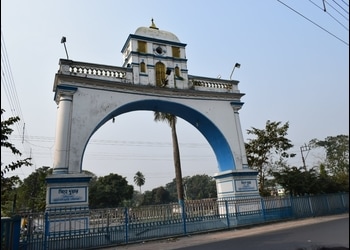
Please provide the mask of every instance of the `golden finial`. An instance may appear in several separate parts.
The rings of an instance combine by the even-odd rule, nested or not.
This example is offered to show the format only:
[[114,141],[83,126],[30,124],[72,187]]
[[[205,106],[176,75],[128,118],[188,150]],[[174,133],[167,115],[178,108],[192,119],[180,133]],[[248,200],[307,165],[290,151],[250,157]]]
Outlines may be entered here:
[[151,20],[152,23],[151,26],[148,27],[150,28],[159,30],[159,28],[157,28],[154,22],[153,17]]

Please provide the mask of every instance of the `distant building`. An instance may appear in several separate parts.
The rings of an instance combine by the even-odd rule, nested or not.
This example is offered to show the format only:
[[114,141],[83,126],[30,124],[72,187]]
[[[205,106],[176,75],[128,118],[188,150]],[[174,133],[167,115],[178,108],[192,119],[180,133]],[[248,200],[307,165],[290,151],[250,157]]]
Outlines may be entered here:
[[284,196],[285,194],[285,189],[283,187],[279,186],[277,186],[277,192],[278,196]]

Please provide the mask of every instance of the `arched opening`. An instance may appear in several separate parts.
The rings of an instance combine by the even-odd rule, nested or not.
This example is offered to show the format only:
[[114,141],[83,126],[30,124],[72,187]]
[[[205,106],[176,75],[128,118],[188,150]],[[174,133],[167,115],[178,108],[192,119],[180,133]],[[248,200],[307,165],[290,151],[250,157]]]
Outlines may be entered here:
[[[214,152],[216,163],[217,172],[236,169],[234,159],[228,143],[223,135],[215,125],[206,117],[201,114],[197,111],[181,104],[162,100],[153,99],[151,100],[144,100],[131,102],[117,108],[111,113],[106,116],[100,123],[96,125],[95,129],[92,135],[96,132],[106,123],[113,124],[113,118],[115,118],[115,122],[118,121],[118,116],[120,116],[131,113],[135,111],[156,111],[175,114],[179,118],[185,121],[192,128],[201,134],[210,146],[211,150]],[[163,129],[168,129],[169,138],[171,138],[169,126],[167,124],[160,124],[153,121],[153,112],[149,112],[151,113],[147,119],[152,121],[156,127],[163,125]],[[142,131],[144,123],[142,121],[137,123],[138,131]],[[114,134],[123,133],[123,131],[116,131]],[[125,158],[128,159],[132,159],[132,154]],[[85,149],[82,157],[82,161],[85,154]],[[124,130],[128,130],[129,128],[125,126]],[[150,134],[154,133],[156,136],[157,131],[150,133]],[[86,149],[88,141],[84,148]],[[84,167],[82,163],[82,168],[84,171]],[[102,151],[100,155],[104,155]]]
[[[122,114],[107,122],[92,136],[86,149],[84,155],[82,169],[92,172],[98,176],[104,176],[110,173],[115,173],[127,178],[129,185],[135,185],[133,179],[134,175],[138,171],[142,172],[145,176],[146,180],[145,184],[142,188],[143,192],[160,186],[164,186],[175,178],[175,173],[172,150],[171,132],[168,124],[164,122],[157,122],[153,121],[154,115],[152,111],[134,111]],[[209,144],[201,133],[194,127],[183,119],[178,118],[177,123],[177,131],[180,147],[181,164],[183,177],[199,174],[206,174],[212,177],[218,170],[215,154]]]

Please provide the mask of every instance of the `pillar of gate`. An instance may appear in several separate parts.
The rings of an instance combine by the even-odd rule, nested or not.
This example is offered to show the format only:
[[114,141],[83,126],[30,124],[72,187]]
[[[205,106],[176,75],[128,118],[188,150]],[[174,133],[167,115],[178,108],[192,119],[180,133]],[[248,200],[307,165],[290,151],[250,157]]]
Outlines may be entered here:
[[217,189],[217,199],[229,199],[236,200],[242,198],[255,198],[260,197],[258,188],[257,179],[258,171],[253,170],[249,167],[246,155],[244,144],[243,135],[240,123],[239,111],[244,103],[238,102],[232,102],[231,105],[233,109],[234,113],[234,118],[237,136],[237,144],[239,149],[238,153],[235,158],[240,157],[242,162],[242,166],[231,170],[222,171],[214,175],[216,181]]
[[53,174],[46,178],[47,189],[46,196],[46,211],[49,217],[49,228],[51,235],[56,233],[61,235],[65,232],[78,233],[88,229],[89,225],[89,212],[88,189],[88,185],[92,177],[83,173],[70,173],[68,165],[68,161],[70,145],[70,136],[72,120],[72,104],[73,96],[77,89],[68,87],[61,90],[58,100],[58,108],[56,130],[55,153]]

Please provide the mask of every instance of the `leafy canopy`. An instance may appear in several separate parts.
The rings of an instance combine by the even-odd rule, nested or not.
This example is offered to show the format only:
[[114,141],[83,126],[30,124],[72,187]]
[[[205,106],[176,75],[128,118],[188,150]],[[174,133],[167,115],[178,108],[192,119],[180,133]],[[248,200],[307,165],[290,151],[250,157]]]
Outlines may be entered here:
[[138,170],[134,177],[134,182],[140,189],[140,194],[141,192],[141,185],[142,187],[145,183],[145,178],[143,174],[139,171]]
[[314,139],[310,141],[309,145],[314,148],[321,147],[325,149],[326,155],[325,166],[329,172],[333,175],[349,175],[349,135],[338,135],[336,136],[329,136],[323,140]]
[[133,196],[134,188],[132,185],[128,185],[126,178],[119,175],[111,173],[111,174],[101,177],[95,178],[91,184],[90,182],[89,193],[89,203],[91,208],[101,208],[116,207],[122,204],[125,200],[131,200]]
[[265,185],[266,177],[271,174],[272,170],[280,165],[288,158],[295,157],[296,154],[289,154],[287,151],[293,147],[293,145],[289,139],[287,138],[289,126],[289,121],[283,124],[280,122],[271,122],[269,119],[266,124],[264,129],[253,128],[247,130],[248,135],[253,135],[256,137],[253,139],[248,139],[248,141],[245,145],[247,155],[248,165],[252,168],[258,171],[259,187],[260,194],[264,194],[265,190]]

